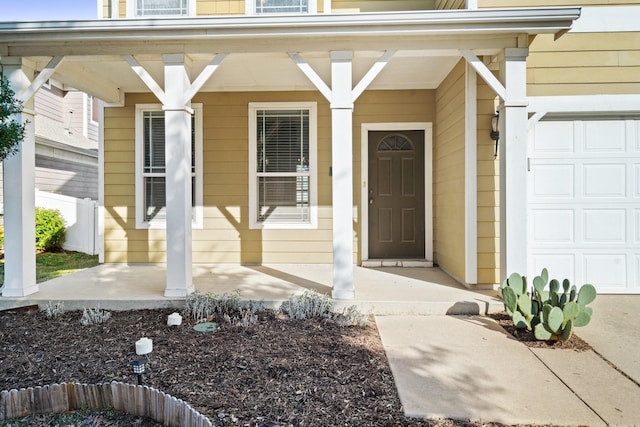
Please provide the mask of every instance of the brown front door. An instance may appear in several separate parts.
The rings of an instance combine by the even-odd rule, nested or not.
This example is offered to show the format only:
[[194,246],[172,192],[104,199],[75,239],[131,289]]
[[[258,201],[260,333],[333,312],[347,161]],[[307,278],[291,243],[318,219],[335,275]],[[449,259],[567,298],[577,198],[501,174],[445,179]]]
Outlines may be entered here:
[[424,131],[369,131],[369,179],[369,259],[380,258],[386,259],[395,258],[425,259],[425,219],[424,156]]

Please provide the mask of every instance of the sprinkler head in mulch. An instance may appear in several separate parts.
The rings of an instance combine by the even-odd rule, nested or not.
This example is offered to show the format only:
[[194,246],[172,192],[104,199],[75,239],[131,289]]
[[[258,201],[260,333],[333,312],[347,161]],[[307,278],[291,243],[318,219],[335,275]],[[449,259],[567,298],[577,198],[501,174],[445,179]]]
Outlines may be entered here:
[[204,323],[199,323],[193,326],[193,329],[198,332],[208,333],[212,333],[217,331],[218,327],[218,324],[214,322],[202,322]]

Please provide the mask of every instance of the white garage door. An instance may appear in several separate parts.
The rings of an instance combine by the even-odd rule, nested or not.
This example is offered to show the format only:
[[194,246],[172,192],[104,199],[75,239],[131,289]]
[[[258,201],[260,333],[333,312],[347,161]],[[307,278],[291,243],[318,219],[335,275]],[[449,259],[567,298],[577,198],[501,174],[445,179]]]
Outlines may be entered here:
[[538,274],[543,267],[547,267],[551,276],[559,279],[568,278],[577,285],[592,283],[600,293],[640,293],[640,120],[566,120],[538,122],[531,132],[529,144],[530,170],[528,177],[528,228],[529,274]]

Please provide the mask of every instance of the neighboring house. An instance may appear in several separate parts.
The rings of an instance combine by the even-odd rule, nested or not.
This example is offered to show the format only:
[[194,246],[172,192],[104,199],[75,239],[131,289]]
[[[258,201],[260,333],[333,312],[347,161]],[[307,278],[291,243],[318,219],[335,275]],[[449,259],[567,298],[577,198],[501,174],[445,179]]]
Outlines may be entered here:
[[[35,134],[35,187],[39,190],[78,198],[98,200],[98,141],[97,104],[93,98],[76,90],[61,90],[61,84],[50,82],[35,94],[35,108],[36,116],[34,120]],[[0,161],[0,214],[3,210],[2,164]]]
[[[493,286],[511,272],[537,273],[545,265],[553,276],[594,283],[601,292],[640,293],[640,20],[640,1],[552,0],[511,0],[400,0],[396,1],[298,0],[168,0],[150,3],[106,0],[99,13],[104,20],[55,23],[0,24],[0,62],[26,100],[42,81],[32,77],[35,70],[104,100],[103,170],[104,262],[125,263],[161,262],[167,265],[166,297],[183,296],[193,291],[191,263],[333,263],[333,297],[353,298],[353,265],[438,266],[471,288]],[[14,272],[4,295],[21,295],[37,290],[26,271]],[[18,198],[30,169],[17,158],[12,165],[21,177],[12,188]],[[500,112],[498,151],[489,131],[496,110]],[[29,228],[18,219],[25,206],[14,212],[15,236]],[[21,254],[29,264],[28,249]]]

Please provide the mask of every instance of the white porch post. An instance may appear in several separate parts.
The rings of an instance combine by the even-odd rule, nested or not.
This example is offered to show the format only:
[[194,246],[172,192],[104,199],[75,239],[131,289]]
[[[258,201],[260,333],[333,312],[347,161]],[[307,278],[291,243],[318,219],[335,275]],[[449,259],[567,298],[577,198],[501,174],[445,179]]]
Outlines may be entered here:
[[[28,120],[25,135],[17,153],[5,159],[3,163],[4,187],[5,273],[2,297],[22,297],[36,292],[40,289],[36,283],[35,231],[35,144],[33,98],[24,100],[23,112],[14,116],[16,120],[22,123]],[[4,76],[8,78],[11,87],[17,96],[29,88],[34,75],[34,66],[21,58],[2,58]]]
[[163,55],[165,74],[164,108],[165,114],[165,128],[166,206],[167,271],[165,297],[185,297],[195,290],[192,279],[192,196],[191,135],[191,114],[190,101],[185,101],[185,94],[191,85],[185,68],[188,64],[186,56],[182,54]]
[[338,299],[353,299],[355,295],[353,279],[353,193],[352,128],[353,103],[352,90],[352,51],[332,51],[331,56],[332,96],[331,102],[332,120],[332,193],[333,215],[333,284],[332,297]]
[[528,55],[528,48],[506,48],[500,71],[506,89],[504,102],[500,107],[500,203],[501,227],[500,232],[501,244],[500,259],[501,280],[514,272],[526,275],[527,269],[527,147],[528,120],[526,90],[526,59]]
[[349,51],[331,51],[331,68],[332,88],[328,87],[322,79],[300,55],[294,52],[289,53],[290,57],[329,102],[332,113],[332,193],[333,215],[333,286],[332,297],[338,299],[353,299],[355,295],[353,276],[353,157],[352,125],[354,102],[365,90],[393,57],[396,51],[386,51],[367,72],[352,90],[352,65],[353,53]]

